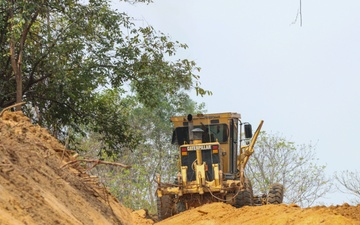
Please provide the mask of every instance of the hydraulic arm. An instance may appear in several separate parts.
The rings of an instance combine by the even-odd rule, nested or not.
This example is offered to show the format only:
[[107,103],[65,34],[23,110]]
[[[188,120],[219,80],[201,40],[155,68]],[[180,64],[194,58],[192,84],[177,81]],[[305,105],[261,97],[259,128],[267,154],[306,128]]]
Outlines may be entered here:
[[250,157],[254,152],[254,146],[257,140],[258,136],[259,135],[264,121],[262,120],[261,120],[259,125],[252,138],[249,144],[244,146],[241,146],[240,153],[240,154],[238,157],[238,163],[240,174],[241,183],[243,184],[244,172],[246,165]]

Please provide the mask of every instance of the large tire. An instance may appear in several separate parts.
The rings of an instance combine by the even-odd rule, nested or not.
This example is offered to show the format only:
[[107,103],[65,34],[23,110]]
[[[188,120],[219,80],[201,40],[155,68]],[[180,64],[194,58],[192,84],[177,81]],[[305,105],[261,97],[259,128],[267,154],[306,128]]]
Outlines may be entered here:
[[249,179],[245,178],[244,189],[240,190],[239,194],[236,196],[235,203],[235,207],[239,208],[245,206],[253,206],[254,204],[253,196],[253,192],[251,183]]
[[276,183],[271,185],[269,192],[267,196],[267,204],[281,204],[283,201],[284,192],[284,188],[282,184]]
[[158,197],[157,200],[157,204],[158,220],[160,221],[172,216],[173,214],[174,216],[174,200],[173,202],[174,196],[170,195],[163,195],[162,197]]
[[180,213],[184,211],[186,211],[186,206],[184,202],[180,201],[177,203],[176,204],[176,214]]

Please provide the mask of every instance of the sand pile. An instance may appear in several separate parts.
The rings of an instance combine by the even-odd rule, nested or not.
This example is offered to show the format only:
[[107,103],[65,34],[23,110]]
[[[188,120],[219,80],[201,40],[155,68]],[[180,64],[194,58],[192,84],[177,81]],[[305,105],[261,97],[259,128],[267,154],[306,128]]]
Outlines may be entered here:
[[331,207],[316,207],[303,209],[295,205],[272,205],[256,206],[250,207],[248,206],[237,209],[228,204],[222,203],[212,203],[187,211],[155,224],[158,225],[172,225],[181,224],[204,225],[215,225],[220,224],[225,225],[242,224],[240,225],[268,224],[280,225],[305,224],[322,224],[326,225],[341,224],[360,224],[360,205],[356,206],[349,206],[347,203],[341,206]]
[[43,128],[31,124],[29,119],[20,112],[15,113],[5,112],[0,119],[0,224],[62,224],[66,225],[73,224],[134,224],[131,211],[120,204],[98,181],[96,177],[90,177],[84,168],[77,163],[63,167],[67,162],[75,160],[72,156],[74,152],[67,150]]

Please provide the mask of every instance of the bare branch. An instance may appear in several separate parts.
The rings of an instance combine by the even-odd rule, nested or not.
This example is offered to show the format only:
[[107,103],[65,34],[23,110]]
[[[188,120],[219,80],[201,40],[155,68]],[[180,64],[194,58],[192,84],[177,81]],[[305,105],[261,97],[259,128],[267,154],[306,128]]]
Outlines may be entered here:
[[299,4],[300,3],[298,11],[294,20],[291,24],[291,25],[296,24],[296,23],[299,19],[301,28],[302,26],[302,0],[299,0]]
[[[353,202],[360,203],[360,172],[356,171],[341,171],[339,176],[338,172],[337,174],[336,172],[334,176],[335,178],[339,183],[342,186],[337,188],[342,192],[347,193],[348,193],[353,195],[358,198]],[[344,187],[345,191],[342,189],[341,188],[342,187],[343,189]]]
[[331,186],[330,180],[325,175],[324,170],[325,166],[317,165],[314,148],[314,144],[302,145],[298,145],[277,134],[266,134],[264,131],[259,137],[255,151],[246,169],[247,175],[249,179],[253,180],[252,184],[255,192],[261,192],[255,194],[266,194],[271,184],[278,183],[284,184],[285,189],[284,202],[289,203],[295,203],[302,206],[311,206],[319,198],[323,196],[330,190]]
[[69,165],[79,162],[83,162],[94,163],[92,167],[89,169],[87,170],[90,170],[96,166],[96,165],[101,164],[117,166],[128,169],[132,167],[130,165],[126,165],[121,163],[111,162],[100,160],[83,159],[77,159],[79,160],[74,160],[67,163],[60,167],[63,168]]
[[11,108],[19,106],[24,104],[27,102],[21,102],[16,104],[15,104],[7,107],[3,109],[0,113],[0,118],[2,116],[5,111],[10,109]]

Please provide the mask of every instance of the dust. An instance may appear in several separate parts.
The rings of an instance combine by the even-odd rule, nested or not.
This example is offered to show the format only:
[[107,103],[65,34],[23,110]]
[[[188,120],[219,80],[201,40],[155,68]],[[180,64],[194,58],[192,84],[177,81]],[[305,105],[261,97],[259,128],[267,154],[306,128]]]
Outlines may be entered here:
[[73,156],[75,152],[65,149],[63,145],[49,134],[47,130],[36,125],[31,124],[29,119],[20,112],[5,112],[0,119],[0,224],[8,225],[23,224],[29,225],[56,224],[70,225],[81,224],[89,225],[93,224],[156,225],[176,225],[180,224],[205,225],[221,224],[225,225],[240,224],[274,224],[278,225],[285,224],[360,224],[360,205],[352,206],[345,204],[338,206],[318,206],[310,208],[301,208],[296,205],[271,205],[236,208],[224,203],[217,203],[207,204],[184,212],[159,222],[149,216],[146,210],[133,211],[125,207],[101,185],[96,177],[90,177],[79,163],[66,164],[76,159]]

